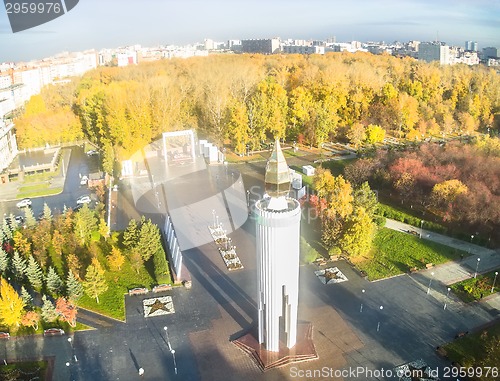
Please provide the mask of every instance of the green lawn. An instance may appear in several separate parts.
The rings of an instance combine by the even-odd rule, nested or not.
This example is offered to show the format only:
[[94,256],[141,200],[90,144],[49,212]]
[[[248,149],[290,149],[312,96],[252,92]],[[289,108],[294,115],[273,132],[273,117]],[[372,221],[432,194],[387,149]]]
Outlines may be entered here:
[[[443,347],[446,355],[451,362],[457,363],[464,367],[474,367],[481,366],[484,372],[486,372],[486,367],[497,367],[500,362],[499,342],[500,334],[500,322],[497,322],[490,327],[475,333],[469,334],[448,344]],[[489,377],[481,377],[471,378],[474,380],[499,380],[490,374]],[[496,349],[492,350],[487,348],[494,347],[496,343]]]
[[385,228],[380,228],[376,234],[373,243],[373,248],[368,259],[357,261],[358,268],[366,273],[370,280],[374,280],[392,276],[407,272],[412,268],[423,269],[428,262],[435,265],[459,258],[463,253],[454,249],[434,242],[423,240],[409,234],[392,230]]
[[[456,293],[459,298],[465,302],[471,302],[476,301],[491,294],[491,291],[495,277],[495,272],[499,272],[500,268],[486,274],[479,275],[475,278],[471,278],[451,285],[450,288]],[[497,276],[493,293],[500,291],[500,278]]]
[[106,271],[106,275],[107,283],[109,287],[107,291],[102,294],[99,298],[99,303],[85,294],[78,302],[78,305],[84,308],[104,314],[120,320],[125,320],[125,309],[124,296],[131,289],[138,287],[146,287],[150,290],[155,283],[153,278],[144,267],[140,269],[139,274],[129,266],[130,264],[127,260],[119,272]]
[[20,187],[17,196],[18,199],[43,196],[48,196],[58,194],[63,191],[63,187],[58,187],[50,188],[50,185],[47,183],[38,184],[29,186]]

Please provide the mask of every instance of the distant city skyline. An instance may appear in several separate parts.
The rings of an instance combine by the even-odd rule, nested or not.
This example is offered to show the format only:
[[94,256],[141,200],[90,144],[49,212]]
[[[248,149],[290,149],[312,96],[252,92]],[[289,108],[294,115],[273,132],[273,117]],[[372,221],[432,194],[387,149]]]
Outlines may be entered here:
[[304,39],[325,39],[335,36],[338,41],[406,41],[410,40],[431,41],[438,39],[451,45],[464,46],[466,40],[478,41],[479,49],[490,46],[500,47],[500,2],[485,0],[379,0],[357,0],[354,6],[351,2],[332,0],[270,0],[218,0],[212,1],[190,0],[182,1],[165,0],[81,0],[76,8],[62,17],[32,29],[12,34],[4,6],[0,6],[0,62],[17,62],[48,57],[64,51],[110,48],[137,44],[148,46],[202,42],[205,37],[221,42],[233,39],[266,38],[274,37]]

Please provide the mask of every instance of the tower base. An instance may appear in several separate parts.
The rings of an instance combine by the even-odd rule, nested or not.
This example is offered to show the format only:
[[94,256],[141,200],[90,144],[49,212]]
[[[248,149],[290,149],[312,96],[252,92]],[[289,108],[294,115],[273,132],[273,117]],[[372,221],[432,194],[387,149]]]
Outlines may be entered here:
[[259,344],[256,333],[252,331],[232,341],[237,346],[251,357],[263,372],[271,369],[293,363],[313,360],[318,358],[312,338],[312,324],[308,322],[298,323],[297,330],[297,340],[296,345],[292,348],[288,348],[280,341],[279,353],[266,350],[263,345]]

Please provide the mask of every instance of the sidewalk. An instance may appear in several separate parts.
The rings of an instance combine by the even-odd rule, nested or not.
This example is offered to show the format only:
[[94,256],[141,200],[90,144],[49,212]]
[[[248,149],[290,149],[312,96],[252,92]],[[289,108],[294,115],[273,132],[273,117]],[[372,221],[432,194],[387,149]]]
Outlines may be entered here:
[[[430,281],[431,280],[439,282],[446,286],[460,281],[474,277],[477,268],[479,274],[488,272],[500,268],[500,251],[486,248],[464,241],[449,237],[433,232],[422,230],[422,239],[435,242],[473,254],[460,261],[453,261],[437,266],[433,268],[419,271],[418,274]],[[386,227],[397,231],[406,231],[411,230],[421,232],[419,228],[387,218]],[[500,292],[486,297],[479,302],[500,311]]]

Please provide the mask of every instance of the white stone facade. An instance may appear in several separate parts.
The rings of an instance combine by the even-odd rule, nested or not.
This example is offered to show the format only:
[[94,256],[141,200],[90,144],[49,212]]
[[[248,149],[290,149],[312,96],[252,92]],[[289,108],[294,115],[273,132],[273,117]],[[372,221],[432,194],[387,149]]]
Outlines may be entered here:
[[256,237],[257,241],[258,307],[259,343],[264,345],[266,350],[275,352],[279,351],[280,338],[289,349],[296,345],[297,327],[299,268],[300,234],[300,223],[301,213],[300,204],[294,199],[286,198],[288,208],[278,211],[269,209],[268,205],[271,198],[264,198],[256,203],[257,227]]

